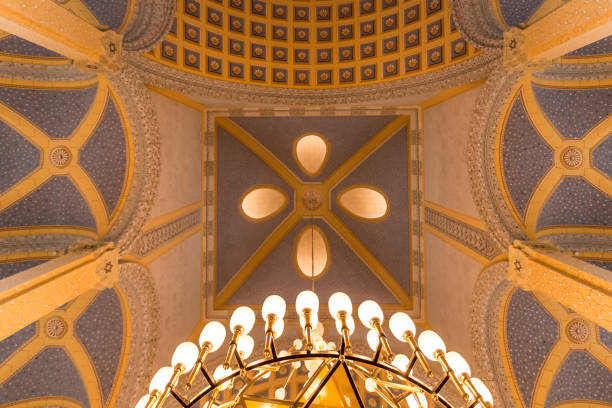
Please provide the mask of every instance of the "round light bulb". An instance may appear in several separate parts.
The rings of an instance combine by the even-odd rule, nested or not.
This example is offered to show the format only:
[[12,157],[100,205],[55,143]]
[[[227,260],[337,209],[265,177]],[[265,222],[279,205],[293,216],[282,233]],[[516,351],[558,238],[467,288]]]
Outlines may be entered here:
[[410,362],[410,360],[406,355],[402,354],[398,354],[394,356],[394,358],[391,364],[401,371],[404,372],[406,371]]
[[438,334],[431,330],[426,330],[420,334],[418,340],[418,344],[420,348],[426,357],[431,360],[436,361],[435,356],[436,352],[440,351],[445,354],[446,348],[445,344]]
[[[213,377],[216,382],[218,382],[223,379],[230,375],[232,371],[230,368],[226,369],[223,368],[223,365],[219,365],[215,370],[213,374]],[[230,386],[231,381],[226,381],[217,388],[221,391],[222,391],[226,389]]]
[[470,366],[462,356],[456,352],[452,351],[447,353],[446,353],[445,357],[448,364],[458,377],[465,375],[470,376],[471,374]]
[[293,342],[293,348],[296,350],[301,350],[303,346],[303,344],[302,340],[298,339],[295,339]]
[[382,324],[384,317],[383,312],[380,306],[375,302],[371,300],[366,300],[360,304],[358,310],[358,314],[359,318],[363,325],[369,328],[373,328],[370,323],[373,319],[377,319]]
[[337,347],[335,343],[330,341],[330,342],[327,343],[328,350],[336,350],[336,346]]
[[366,339],[368,344],[372,351],[376,351],[378,347],[379,343],[379,336],[376,330],[372,329],[368,331]]
[[418,392],[416,393],[412,393],[407,397],[406,398],[409,408],[421,408],[419,407],[427,408],[428,404],[427,399],[424,393]]
[[313,326],[313,332],[321,336],[323,336],[325,331],[324,325],[323,323],[319,324],[318,315],[317,316],[317,324]]
[[491,393],[487,386],[478,378],[474,377],[471,380],[476,390],[482,397],[484,401],[493,404],[493,398]]
[[[318,320],[318,315],[317,313],[313,313],[310,317],[310,323],[313,330],[315,330],[318,326],[319,321]],[[305,328],[306,322],[305,318],[301,315],[300,314],[299,321],[302,328]]]
[[170,380],[173,374],[174,369],[173,371],[172,367],[166,366],[159,369],[153,377],[150,384],[149,389],[149,393],[153,393],[155,391],[159,391],[159,392],[163,391],[166,386]]
[[247,335],[242,335],[239,339],[237,343],[237,349],[240,354],[241,352],[241,355],[243,359],[247,359],[252,353],[254,348],[254,340],[251,336]]
[[282,350],[278,353],[278,357],[285,357],[291,354],[286,350]]
[[338,313],[341,311],[346,312],[347,316],[352,314],[352,304],[349,296],[344,293],[340,292],[336,292],[330,296],[328,303],[330,313],[333,318],[337,319]]
[[281,336],[284,330],[285,324],[284,325],[284,320],[280,319],[282,320],[276,320],[273,326],[273,328],[274,338],[277,339]]
[[234,331],[236,327],[241,326],[244,330],[244,334],[248,334],[252,330],[255,320],[255,315],[252,309],[245,306],[241,306],[234,310],[230,320],[230,328]]
[[313,313],[317,313],[319,309],[319,301],[318,297],[314,292],[306,290],[299,293],[296,299],[296,310],[301,316],[304,309],[310,309]]
[[314,347],[317,351],[327,351],[327,344],[321,337],[321,339],[315,342]]
[[274,314],[278,320],[283,319],[286,311],[286,303],[283,298],[277,295],[272,295],[267,297],[264,301],[262,308],[262,316],[266,321],[270,314]]
[[204,343],[210,343],[212,348],[210,351],[213,352],[219,349],[223,343],[225,339],[226,333],[225,327],[219,322],[215,321],[211,321],[205,325],[200,335],[199,340],[200,346],[203,348]]
[[414,336],[416,333],[416,329],[415,325],[413,321],[408,314],[402,312],[398,312],[393,314],[389,320],[389,326],[394,336],[400,341],[405,342],[404,335],[406,332],[410,332]]
[[368,377],[365,381],[365,387],[368,392],[373,393],[376,391],[377,385],[376,381],[372,378]]
[[304,364],[307,370],[311,373],[313,372],[320,366],[321,362],[318,360],[306,360],[305,359]]
[[277,388],[275,391],[275,398],[279,400],[284,400],[286,395],[286,391],[285,388]]
[[[349,330],[349,334],[351,334],[352,335],[355,329],[355,321],[350,315],[346,317],[346,326]],[[339,334],[342,334],[342,323],[340,319],[336,320],[336,328]]]
[[142,397],[141,397],[137,403],[134,408],[145,408],[147,404],[150,397],[149,394],[147,394]]
[[179,364],[181,364],[185,367],[183,372],[190,371],[193,367],[197,359],[199,353],[199,349],[194,343],[188,342],[182,342],[176,349],[172,357],[172,366],[175,367]]

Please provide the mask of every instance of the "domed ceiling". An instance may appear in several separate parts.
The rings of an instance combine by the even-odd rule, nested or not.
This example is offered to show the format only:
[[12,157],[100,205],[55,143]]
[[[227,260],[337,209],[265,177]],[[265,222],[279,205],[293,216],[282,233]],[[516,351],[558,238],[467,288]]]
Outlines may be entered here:
[[527,76],[515,88],[504,109],[498,130],[495,156],[497,173],[507,204],[517,221],[530,238],[560,234],[583,233],[608,234],[612,225],[612,170],[610,159],[612,155],[612,116],[610,112],[612,89],[607,81],[557,81]]
[[206,2],[199,0],[182,0],[177,3],[176,17],[170,32],[160,46],[145,56],[164,65],[198,75],[237,82],[284,87],[339,87],[373,83],[426,73],[465,61],[478,53],[462,39],[452,20],[448,0],[412,0],[407,2],[395,0],[299,1],[281,2],[254,0],[217,0]]

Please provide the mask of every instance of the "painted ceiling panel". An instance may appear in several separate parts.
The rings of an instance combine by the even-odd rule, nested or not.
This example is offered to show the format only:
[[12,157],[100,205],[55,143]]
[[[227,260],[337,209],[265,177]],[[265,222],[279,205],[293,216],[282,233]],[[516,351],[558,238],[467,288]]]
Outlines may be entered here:
[[600,342],[604,344],[610,351],[612,354],[612,332],[608,331],[602,327],[599,327],[599,338]]
[[[377,133],[395,117],[390,116],[348,117],[337,116],[339,117],[299,117],[241,118],[235,117],[231,119],[254,137],[276,156],[300,178],[306,181],[322,181],[357,151],[360,147]],[[293,158],[293,144],[297,137],[310,133],[317,133],[323,135],[330,143],[330,155],[325,167],[317,177],[310,177],[301,170]]]
[[43,130],[52,138],[68,138],[79,124],[93,102],[98,86],[96,84],[87,88],[66,90],[55,90],[33,89],[0,87],[0,101],[22,115]]
[[[330,266],[326,273],[320,278],[315,281],[315,288],[320,300],[321,304],[325,305],[329,296],[338,291],[345,291],[351,298],[354,304],[358,304],[364,300],[371,299],[384,304],[396,304],[397,300],[372,273],[369,269],[336,233],[327,223],[319,219],[315,219],[314,224],[322,230],[328,239],[330,248]],[[303,219],[283,239],[231,298],[229,304],[244,304],[244,299],[248,299],[250,304],[262,304],[265,298],[272,293],[282,296],[290,304],[294,304],[295,298],[300,291],[310,289],[311,285],[309,280],[303,277],[296,269],[293,256],[293,249],[295,241],[302,229],[310,225],[310,219]]]
[[498,2],[500,11],[504,20],[509,27],[517,26],[521,23],[527,22],[531,16],[543,2],[545,0],[491,0]]
[[21,200],[0,214],[0,228],[32,226],[72,226],[88,228],[96,231],[96,224],[89,208],[78,190],[67,176],[54,176],[50,180]]
[[63,58],[63,56],[45,48],[21,38],[13,35],[0,39],[0,53],[28,56],[40,57],[57,58]]
[[7,278],[15,274],[38,265],[42,263],[46,262],[46,260],[29,260],[31,261],[14,262],[4,263],[0,263],[0,280]]
[[[407,249],[411,247],[410,242],[410,211],[409,158],[408,131],[405,126],[396,133],[364,161],[335,188],[332,193],[332,209],[335,213],[386,268],[393,276],[407,293],[410,293],[410,253]],[[337,199],[339,193],[352,185],[361,185],[364,184],[371,185],[379,189],[389,198],[389,212],[387,217],[377,222],[364,222],[349,215],[338,206]],[[393,176],[390,177],[389,169],[393,169]]]
[[550,226],[563,225],[581,225],[604,226],[612,226],[612,198],[606,195],[581,177],[565,177],[554,191],[544,206],[538,218],[537,225],[538,229]]
[[581,138],[594,126],[608,115],[610,114],[610,102],[612,99],[612,88],[584,89],[558,89],[541,87],[534,84],[532,87],[539,105],[556,129],[565,137],[571,139],[576,139]]
[[530,293],[517,289],[508,302],[505,320],[506,345],[519,389],[526,406],[531,406],[531,399],[533,390],[538,373],[551,348],[557,340],[558,334],[558,324]]
[[601,401],[605,402],[612,403],[612,373],[603,366],[588,353],[584,351],[574,351],[569,354],[558,373],[549,391],[544,408],[549,408],[562,401],[583,400]]
[[82,0],[102,24],[108,26],[114,30],[118,29],[122,24],[127,13],[130,1],[126,0]]
[[513,202],[519,213],[523,215],[530,197],[543,176],[553,163],[553,157],[552,150],[539,135],[534,128],[525,111],[521,98],[517,97],[514,102],[505,125],[505,130],[503,135],[502,148],[503,173],[506,185]]
[[107,400],[116,375],[122,350],[123,338],[123,317],[121,305],[116,292],[112,289],[106,289],[100,293],[89,307],[76,322],[75,329],[76,335],[86,348],[95,367],[101,386],[104,399]]
[[600,40],[578,49],[567,54],[567,56],[588,56],[593,55],[612,54],[612,36],[608,36]]
[[32,323],[5,339],[0,342],[0,365],[16,351],[22,346],[28,342],[36,333],[37,323]]
[[605,173],[608,177],[612,178],[612,133],[607,138],[594,149],[592,153],[592,160],[593,166]]
[[16,183],[28,175],[40,165],[41,157],[40,151],[27,140],[12,128],[5,123],[0,121],[0,157],[3,157],[0,161],[0,195]]
[[56,347],[48,347],[30,361],[27,365],[16,372],[5,382],[0,387],[0,404],[6,404],[24,399],[51,396],[62,396],[76,400],[85,407],[89,407],[89,402],[84,385],[76,368],[64,349]]
[[117,110],[115,102],[109,94],[107,105],[101,120],[96,129],[79,153],[79,161],[98,187],[106,203],[109,215],[113,213],[119,199],[124,186],[127,164],[126,137],[120,116]]
[[[274,229],[293,209],[293,193],[289,186],[269,167],[257,156],[223,128],[219,126],[217,144],[217,176],[219,181],[217,187],[217,247],[216,290],[220,291]],[[281,188],[288,196],[289,202],[283,211],[264,222],[254,223],[248,221],[240,215],[239,208],[240,199],[247,190],[257,184],[270,184]]]

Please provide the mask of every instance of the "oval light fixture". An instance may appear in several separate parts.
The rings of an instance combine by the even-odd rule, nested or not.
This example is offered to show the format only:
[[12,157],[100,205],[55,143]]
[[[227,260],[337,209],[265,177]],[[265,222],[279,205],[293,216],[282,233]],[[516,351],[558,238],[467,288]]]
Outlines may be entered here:
[[314,134],[307,134],[297,138],[294,143],[293,150],[295,160],[302,171],[309,176],[314,177],[318,175],[324,168],[330,153],[330,147],[328,141],[320,135]]
[[355,185],[347,188],[340,192],[337,198],[337,203],[345,212],[354,217],[364,221],[379,221],[383,219],[388,215],[389,209],[389,204],[388,199],[384,193],[373,186],[367,185]]
[[299,234],[296,240],[294,248],[294,263],[298,272],[310,279],[312,277],[316,278],[322,276],[328,269],[330,262],[330,250],[328,242],[324,232],[317,226],[306,226]]
[[281,212],[288,203],[288,199],[286,193],[277,187],[269,185],[258,185],[251,188],[245,192],[240,200],[239,207],[242,214],[247,220],[257,222],[265,221]]

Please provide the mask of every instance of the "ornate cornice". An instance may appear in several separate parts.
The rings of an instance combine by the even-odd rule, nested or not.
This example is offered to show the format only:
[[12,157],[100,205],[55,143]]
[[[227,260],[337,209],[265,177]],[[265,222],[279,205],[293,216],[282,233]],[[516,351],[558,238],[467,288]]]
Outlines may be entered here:
[[483,50],[488,50],[500,55],[503,47],[503,33],[504,29],[500,24],[496,17],[492,7],[491,1],[483,0],[451,0],[450,2],[454,20],[457,27],[465,39],[476,48]]
[[525,236],[508,209],[496,177],[495,158],[495,142],[497,129],[503,107],[517,81],[523,76],[523,72],[517,71],[506,71],[500,64],[494,68],[479,96],[473,115],[469,132],[468,153],[468,169],[472,190],[472,196],[488,229],[500,248],[506,248],[516,239],[524,240]]
[[477,253],[490,260],[500,253],[505,251],[497,246],[495,241],[491,238],[489,233],[458,220],[429,207],[425,207],[425,222],[433,228],[447,235]]
[[202,210],[199,208],[191,212],[143,233],[134,244],[131,248],[130,252],[136,256],[142,258],[172,239],[200,223]]
[[126,263],[119,266],[119,286],[126,296],[130,315],[131,334],[128,358],[119,394],[115,406],[120,407],[130,407],[135,405],[139,397],[147,392],[148,384],[153,373],[153,362],[156,354],[159,323],[159,310],[155,288],[149,272],[146,268],[134,263]]
[[134,67],[142,76],[145,83],[191,96],[197,99],[207,98],[222,102],[241,102],[274,105],[337,105],[381,101],[400,98],[423,93],[430,93],[480,80],[487,76],[499,55],[491,53],[483,53],[464,62],[436,71],[418,76],[381,83],[356,87],[331,89],[311,90],[265,87],[217,80],[181,71],[165,66],[134,53],[125,53],[126,63]]
[[160,43],[167,34],[172,24],[175,13],[176,0],[143,0],[135,2],[135,9],[131,20],[123,38],[123,46],[124,50],[129,51],[146,52],[150,50]]
[[511,283],[506,279],[508,266],[508,262],[500,262],[490,266],[482,271],[476,283],[472,297],[472,346],[476,365],[473,369],[473,373],[481,378],[489,387],[493,395],[496,407],[514,407],[515,403],[505,373],[501,356],[498,335],[499,313],[504,296],[511,287]]

